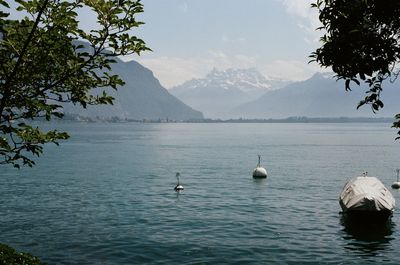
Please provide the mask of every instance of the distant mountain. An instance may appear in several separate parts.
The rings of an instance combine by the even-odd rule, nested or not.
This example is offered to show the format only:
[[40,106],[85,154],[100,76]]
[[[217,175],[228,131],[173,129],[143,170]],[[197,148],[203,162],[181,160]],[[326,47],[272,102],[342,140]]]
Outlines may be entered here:
[[353,117],[369,117],[373,116],[380,117],[393,117],[394,114],[400,112],[398,105],[400,98],[400,91],[395,87],[400,85],[400,84],[387,82],[384,85],[384,89],[381,96],[385,106],[375,116],[372,112],[370,106],[366,105],[357,110],[358,102],[364,98],[366,89],[353,84],[352,91],[345,91],[343,81],[336,81],[331,74],[324,74],[318,73],[309,79],[301,82],[296,82],[278,90],[270,91],[266,92],[263,96],[256,100],[249,102],[238,107],[232,112],[232,117],[257,118],[283,118],[293,116],[322,117],[338,117],[342,116]]
[[265,77],[254,68],[246,69],[228,69],[224,71],[219,71],[214,68],[205,78],[189,80],[181,85],[173,87],[168,91],[172,94],[190,106],[203,112],[207,118],[229,118],[232,109],[242,104],[256,99],[262,95],[267,91],[277,89],[289,83],[288,81],[270,79]]
[[191,108],[169,93],[154,76],[152,72],[135,61],[125,62],[117,59],[117,63],[113,64],[113,73],[118,74],[126,83],[123,87],[119,87],[117,91],[108,90],[109,94],[115,98],[114,105],[89,106],[85,109],[70,104],[65,106],[64,111],[70,114],[79,114],[80,116],[106,118],[117,117],[121,119],[135,119],[139,120],[146,119],[156,120],[161,119],[180,120],[203,119],[202,113]]

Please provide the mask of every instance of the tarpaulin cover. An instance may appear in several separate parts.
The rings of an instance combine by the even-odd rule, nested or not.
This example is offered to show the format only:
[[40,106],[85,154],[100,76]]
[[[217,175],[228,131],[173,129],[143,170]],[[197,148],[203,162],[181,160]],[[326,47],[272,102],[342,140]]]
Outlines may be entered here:
[[340,204],[344,212],[345,211],[381,211],[386,210],[393,211],[395,207],[395,200],[389,190],[384,186],[382,182],[375,177],[363,176],[359,176],[349,181],[344,187],[342,192],[340,196]]

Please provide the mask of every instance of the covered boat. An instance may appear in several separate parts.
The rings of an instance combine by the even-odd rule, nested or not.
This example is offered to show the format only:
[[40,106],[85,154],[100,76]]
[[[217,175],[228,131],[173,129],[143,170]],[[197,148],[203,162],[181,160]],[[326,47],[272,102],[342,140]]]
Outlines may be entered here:
[[383,184],[380,180],[375,177],[371,177],[364,173],[364,175],[352,179],[345,185],[341,194],[340,195],[340,205],[344,213],[350,215],[355,218],[361,218],[363,221],[374,220],[386,221],[393,211],[395,207],[395,199],[387,188]]

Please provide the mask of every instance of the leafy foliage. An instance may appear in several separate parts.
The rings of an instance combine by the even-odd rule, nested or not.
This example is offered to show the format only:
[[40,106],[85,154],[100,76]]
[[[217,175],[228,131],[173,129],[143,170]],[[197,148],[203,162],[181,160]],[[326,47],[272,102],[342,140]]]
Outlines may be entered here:
[[28,253],[20,253],[18,252],[14,249],[6,245],[2,244],[0,244],[0,265],[15,265],[19,264],[40,265],[45,264],[40,261],[37,257],[35,257]]
[[[3,157],[0,164],[11,164],[20,168],[20,164],[32,166],[34,162],[31,155],[40,155],[43,150],[43,144],[69,138],[67,133],[55,130],[44,132],[39,128],[28,124],[38,118],[49,120],[54,117],[63,118],[62,104],[67,103],[79,104],[85,108],[89,105],[104,104],[112,104],[113,98],[106,93],[106,89],[115,89],[125,83],[118,76],[111,73],[111,67],[116,57],[121,55],[138,54],[149,49],[145,45],[144,41],[132,35],[132,30],[144,23],[136,21],[136,15],[144,11],[140,0],[22,0],[8,1],[0,0],[0,156]],[[86,31],[80,27],[79,13],[87,14],[89,12],[97,17],[96,25],[92,30]],[[16,17],[21,19],[10,19],[10,12]]]
[[[396,0],[318,0],[311,6],[319,10],[319,19],[323,25],[320,29],[324,30],[326,34],[321,38],[322,46],[311,54],[312,61],[318,62],[321,66],[330,67],[337,74],[337,78],[345,80],[345,89],[350,90],[351,81],[359,86],[361,81],[368,85],[365,98],[358,104],[357,108],[367,104],[371,105],[373,113],[384,107],[380,97],[383,89],[382,85],[384,80],[388,79],[394,81],[400,72],[395,68],[400,59],[400,1]],[[396,115],[396,120],[393,126],[400,129],[400,115]]]

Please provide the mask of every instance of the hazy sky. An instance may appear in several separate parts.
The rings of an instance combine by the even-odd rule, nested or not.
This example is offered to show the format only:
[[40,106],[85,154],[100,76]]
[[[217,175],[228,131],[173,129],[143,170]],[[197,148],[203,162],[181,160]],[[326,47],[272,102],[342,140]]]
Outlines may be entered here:
[[[323,71],[316,63],[308,64],[310,53],[318,47],[321,33],[315,30],[319,25],[317,10],[310,8],[310,4],[316,0],[165,0],[142,0],[145,12],[139,15],[138,19],[146,23],[132,33],[142,38],[153,51],[144,53],[139,57],[133,55],[125,60],[134,59],[152,70],[161,83],[167,88],[180,84],[190,79],[203,77],[215,67],[220,70],[231,68],[247,68],[254,67],[267,77],[295,80],[302,80],[309,77],[317,71]],[[79,18],[83,27],[89,29],[94,27],[95,15],[82,11]],[[11,13],[11,17],[19,17],[15,14]]]
[[153,52],[146,52],[142,56],[133,58],[152,70],[161,83],[168,88],[193,78],[203,77],[214,67],[221,70],[228,68],[242,68],[255,67],[266,76],[283,78],[293,80],[301,80],[307,78],[320,69],[316,64],[308,64],[310,53],[318,46],[318,40],[321,33],[314,31],[318,27],[317,10],[310,9],[310,4],[313,0],[173,0],[142,0],[144,7],[144,13],[139,17],[145,24],[135,33],[144,39]]

